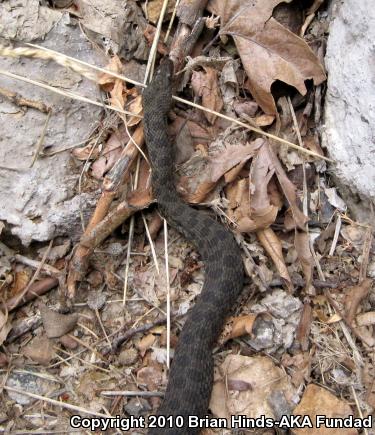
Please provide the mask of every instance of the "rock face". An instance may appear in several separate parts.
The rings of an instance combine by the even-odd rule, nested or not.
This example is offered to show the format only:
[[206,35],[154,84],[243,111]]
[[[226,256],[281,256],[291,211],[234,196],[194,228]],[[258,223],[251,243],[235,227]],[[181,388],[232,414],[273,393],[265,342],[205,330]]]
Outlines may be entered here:
[[375,205],[375,171],[374,166],[375,148],[375,11],[373,0],[338,0],[333,3],[332,10],[332,18],[325,62],[328,72],[328,85],[325,108],[325,129],[323,137],[323,141],[331,158],[337,162],[333,172],[341,187],[341,191],[347,202],[354,212],[358,219],[367,220],[369,215],[366,211],[369,207],[371,201]]
[[[0,144],[0,219],[13,234],[19,237],[23,244],[28,245],[32,240],[45,241],[59,235],[69,234],[73,239],[81,233],[79,209],[85,214],[94,204],[94,196],[90,194],[77,195],[76,190],[79,173],[70,156],[70,150],[47,157],[41,157],[30,167],[39,140],[45,124],[47,115],[35,109],[22,110],[19,106],[0,96],[0,123],[1,127]],[[53,110],[48,124],[43,144],[47,149],[47,153],[76,144],[86,139],[90,134],[100,118],[100,108],[55,94],[35,86],[0,75],[0,87],[16,93],[21,97],[37,102],[45,104]],[[24,58],[10,58],[0,57],[0,68],[50,85],[95,99],[100,100],[97,86],[80,75],[59,65],[52,61]],[[46,33],[41,43],[37,19],[29,31],[36,33],[28,35],[25,39],[96,65],[103,65],[104,61],[91,47],[77,25],[71,22],[68,14],[60,14],[58,21],[53,14],[52,28],[42,20]],[[0,31],[23,21],[20,19],[21,7],[13,17],[12,13],[0,15]],[[32,1],[29,5],[36,3],[38,8],[40,3]]]

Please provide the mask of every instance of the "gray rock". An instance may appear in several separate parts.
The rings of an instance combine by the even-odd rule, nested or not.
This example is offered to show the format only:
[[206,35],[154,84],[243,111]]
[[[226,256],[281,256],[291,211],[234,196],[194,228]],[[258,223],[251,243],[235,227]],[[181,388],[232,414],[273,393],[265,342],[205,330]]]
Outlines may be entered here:
[[[40,395],[46,394],[51,388],[51,382],[41,377],[36,374],[34,376],[30,371],[29,373],[17,371],[13,371],[9,376],[6,382],[7,386],[18,390]],[[6,391],[9,397],[17,403],[23,405],[29,405],[37,400],[37,399],[21,393],[9,390]]]
[[[75,191],[80,171],[72,164],[69,150],[53,156],[38,159],[32,168],[29,167],[46,120],[46,114],[34,109],[27,109],[23,114],[20,108],[4,98],[0,97],[0,121],[2,133],[0,137],[0,219],[6,223],[12,234],[17,235],[26,246],[33,240],[45,241],[57,236],[67,234],[74,239],[81,233],[79,212],[80,206],[86,219],[95,202],[93,194],[82,194],[78,196]],[[0,75],[0,86],[14,92],[25,98],[41,102],[52,108],[52,115],[45,134],[44,145],[48,147],[49,152],[74,144],[86,139],[100,118],[100,108],[55,94],[38,87]],[[0,57],[0,68],[56,87],[83,95],[93,99],[100,100],[97,86],[77,73],[58,65],[53,61],[24,58],[10,58]],[[92,48],[77,25],[71,22],[68,14],[63,14],[60,19],[46,35],[41,45],[99,66],[103,66],[104,60]],[[7,28],[6,15],[0,17],[0,29]],[[17,168],[17,171],[9,171],[3,167]],[[41,37],[38,30],[34,37]],[[28,40],[33,39],[28,33]]]
[[335,0],[332,6],[332,18],[325,62],[328,72],[328,85],[325,108],[325,126],[323,138],[323,143],[327,147],[329,154],[337,163],[333,171],[341,188],[341,192],[358,219],[365,220],[368,215],[366,211],[370,201],[375,205],[375,172],[374,168],[375,146],[375,98],[375,8],[372,0]]
[[151,408],[148,402],[143,398],[133,398],[129,400],[129,402],[124,406],[124,410],[127,414],[135,416],[139,416],[144,413],[148,412],[152,409]]

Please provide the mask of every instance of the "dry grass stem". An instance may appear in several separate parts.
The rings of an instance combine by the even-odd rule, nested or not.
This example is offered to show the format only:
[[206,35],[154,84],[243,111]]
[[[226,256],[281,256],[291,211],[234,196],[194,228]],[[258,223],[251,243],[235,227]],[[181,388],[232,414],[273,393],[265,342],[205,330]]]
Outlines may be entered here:
[[[173,100],[189,105],[205,112],[213,114],[243,127],[258,134],[269,138],[289,146],[289,147],[311,156],[331,162],[334,160],[299,146],[279,137],[266,132],[258,128],[253,127],[238,120],[225,115],[192,102],[173,95]],[[142,87],[146,87],[145,84],[137,82],[117,73],[108,70],[62,54],[50,49],[45,48],[34,44],[26,44],[47,52],[63,61],[69,61],[69,65],[75,62],[80,64],[86,67],[94,69],[120,79],[126,82]],[[75,95],[69,92],[64,92],[52,87],[35,82],[20,76],[13,75],[2,70],[0,70],[0,74],[11,76],[28,82],[37,85],[43,85],[45,88],[71,98],[75,98]],[[111,106],[104,105],[101,103],[84,98],[86,97],[77,96],[79,100],[122,113],[134,116],[140,116],[131,114]],[[0,54],[5,55],[1,51]],[[156,36],[154,40],[157,40]]]
[[63,91],[59,89],[31,79],[0,69],[0,74],[4,75],[8,77],[28,83],[42,88],[63,96],[69,98],[87,103],[106,109],[115,111],[124,114],[141,118],[141,116],[136,114],[131,113],[105,104],[74,93],[69,91]]

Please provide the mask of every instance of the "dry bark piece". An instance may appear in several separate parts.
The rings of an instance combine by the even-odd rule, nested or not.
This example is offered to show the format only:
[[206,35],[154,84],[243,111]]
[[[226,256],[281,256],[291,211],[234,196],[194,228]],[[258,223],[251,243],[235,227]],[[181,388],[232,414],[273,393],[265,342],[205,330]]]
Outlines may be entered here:
[[43,324],[46,334],[48,338],[55,338],[60,337],[66,334],[72,330],[76,326],[78,319],[78,314],[76,313],[65,315],[56,312],[51,310],[47,306],[42,306],[40,309]]
[[47,277],[32,284],[27,292],[20,301],[18,295],[15,296],[8,300],[6,303],[7,308],[11,311],[20,306],[44,294],[50,290],[58,285],[59,283],[58,279],[54,277]]

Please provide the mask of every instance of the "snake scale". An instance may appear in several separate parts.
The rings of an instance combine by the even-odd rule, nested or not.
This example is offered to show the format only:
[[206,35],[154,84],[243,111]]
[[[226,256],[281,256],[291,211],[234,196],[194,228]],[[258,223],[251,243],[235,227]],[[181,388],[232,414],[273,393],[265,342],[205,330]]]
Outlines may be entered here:
[[168,136],[167,127],[167,115],[172,105],[172,86],[173,64],[171,60],[167,59],[162,61],[151,82],[143,93],[144,121],[145,138],[152,170],[152,187],[158,203],[159,211],[169,224],[195,245],[203,260],[205,267],[205,279],[202,291],[197,301],[188,314],[187,319],[180,334],[169,374],[169,379],[164,399],[157,412],[158,416],[182,416],[185,422],[184,427],[149,429],[148,435],[185,435],[198,434],[200,430],[187,427],[188,416],[193,415],[203,418],[207,413],[213,381],[213,364],[212,349],[222,329],[225,319],[242,290],[244,274],[239,248],[232,234],[205,212],[197,210],[183,202],[175,187],[173,146]]

